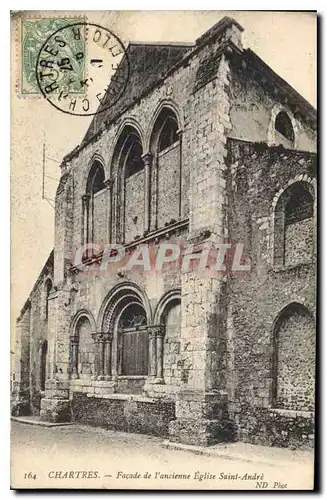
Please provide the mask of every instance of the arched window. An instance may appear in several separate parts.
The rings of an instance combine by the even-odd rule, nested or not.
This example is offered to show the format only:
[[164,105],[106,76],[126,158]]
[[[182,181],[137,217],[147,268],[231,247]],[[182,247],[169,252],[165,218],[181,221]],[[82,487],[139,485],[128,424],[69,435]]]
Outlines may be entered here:
[[288,115],[285,111],[280,111],[276,117],[275,122],[275,141],[276,145],[282,144],[285,148],[293,148],[294,146],[295,138],[293,126],[291,120]]
[[309,311],[302,304],[294,303],[286,307],[280,314],[275,322],[273,337],[273,365],[272,406],[276,408],[281,408],[290,410],[309,411],[313,411],[314,407],[315,365],[315,323]]
[[179,140],[177,132],[178,130],[178,124],[174,115],[170,114],[166,118],[159,133],[158,150],[160,152],[177,142]]
[[103,194],[99,193],[105,188],[104,179],[105,181],[105,174],[103,165],[99,160],[95,160],[93,163],[88,176],[86,186],[86,193],[83,199],[83,205],[82,209],[83,215],[83,242],[87,243],[95,241],[97,243],[105,237],[106,229],[103,225],[103,213],[106,209],[106,199]]
[[105,177],[103,165],[97,160],[96,159],[93,163],[88,176],[87,183],[87,191],[86,189],[87,194],[93,195],[104,188],[105,187],[104,183]]
[[[149,304],[146,297],[131,284],[121,284],[110,294],[111,298],[106,304],[101,328],[105,335],[112,337],[112,357],[107,350],[108,355],[106,359],[113,358],[113,373],[119,376],[129,376],[136,377],[135,381],[129,381],[129,391],[139,392],[144,382],[143,377],[147,376],[149,372],[149,335],[148,324]],[[111,373],[111,367],[107,366],[104,371]],[[126,390],[126,386],[123,385],[121,389]],[[108,349],[111,350],[111,343]],[[136,376],[141,377],[138,380]]]
[[114,161],[117,174],[116,221],[116,239],[120,242],[130,242],[143,236],[145,228],[144,221],[145,191],[144,163],[142,158],[143,150],[141,139],[136,129],[131,126],[126,126],[118,141],[114,155]]
[[48,321],[49,313],[49,297],[52,287],[52,282],[50,278],[48,278],[45,283],[44,289],[45,291],[45,320]]
[[186,193],[182,194],[184,189],[186,191],[188,182],[182,175],[182,159],[181,150],[182,144],[178,132],[180,128],[178,119],[176,114],[170,107],[163,107],[154,125],[150,142],[150,150],[153,156],[153,171],[152,184],[157,187],[154,194],[156,202],[153,207],[152,213],[155,211],[156,228],[164,227],[176,222],[181,218],[184,207],[181,199],[186,197]]
[[311,185],[305,182],[296,182],[283,192],[278,201],[275,209],[274,234],[274,265],[293,265],[310,261],[312,258],[314,238],[314,223],[313,214],[314,200]]
[[125,179],[126,179],[139,172],[144,168],[144,164],[142,158],[143,151],[142,146],[137,137],[131,142],[130,148],[126,156],[125,175]]

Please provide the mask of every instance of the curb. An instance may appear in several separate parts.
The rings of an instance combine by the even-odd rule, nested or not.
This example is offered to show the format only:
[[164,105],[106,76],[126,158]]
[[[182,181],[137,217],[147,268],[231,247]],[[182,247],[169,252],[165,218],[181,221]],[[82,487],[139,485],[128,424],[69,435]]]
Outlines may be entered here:
[[49,427],[70,426],[75,425],[75,423],[73,422],[61,422],[56,423],[37,420],[28,419],[23,417],[11,417],[11,421],[13,421],[29,425],[31,425],[51,428]]
[[192,445],[187,445],[179,443],[173,443],[167,440],[166,440],[161,444],[164,448],[173,450],[186,451],[199,455],[214,457],[229,460],[236,460],[249,463],[261,464],[273,466],[279,465],[283,465],[288,466],[292,463],[297,462],[301,465],[302,461],[293,459],[285,460],[278,458],[271,460],[259,457],[252,456],[252,458],[248,456],[226,453],[222,450]]

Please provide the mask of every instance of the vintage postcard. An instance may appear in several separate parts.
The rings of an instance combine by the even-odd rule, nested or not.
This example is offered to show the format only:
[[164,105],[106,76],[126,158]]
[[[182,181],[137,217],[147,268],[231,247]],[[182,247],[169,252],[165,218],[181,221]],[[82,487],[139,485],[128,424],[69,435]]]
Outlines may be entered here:
[[11,440],[11,488],[19,489],[270,490],[311,490],[315,488],[314,464],[315,437],[317,158],[316,69],[317,16],[315,12],[129,11],[20,11],[11,13],[11,209],[12,231]]

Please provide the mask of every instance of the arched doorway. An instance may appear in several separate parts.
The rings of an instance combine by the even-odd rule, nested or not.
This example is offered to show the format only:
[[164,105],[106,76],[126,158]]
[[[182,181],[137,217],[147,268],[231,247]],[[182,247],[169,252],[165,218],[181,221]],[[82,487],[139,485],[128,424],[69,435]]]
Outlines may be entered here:
[[117,326],[118,342],[118,373],[121,375],[128,375],[132,376],[139,375],[148,375],[148,330],[140,327],[146,326],[146,314],[142,305],[136,302],[130,302],[123,308],[119,317]]

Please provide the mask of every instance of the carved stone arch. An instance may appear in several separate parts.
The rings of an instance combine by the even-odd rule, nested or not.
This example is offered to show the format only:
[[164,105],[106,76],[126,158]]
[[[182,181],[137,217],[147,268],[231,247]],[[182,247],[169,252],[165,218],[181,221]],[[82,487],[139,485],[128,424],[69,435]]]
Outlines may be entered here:
[[148,325],[152,323],[152,315],[150,303],[145,292],[137,285],[132,282],[126,281],[115,286],[106,296],[100,308],[97,320],[97,326],[99,331],[105,331],[105,327],[108,328],[111,323],[115,313],[124,300],[130,299],[139,303],[143,306],[146,313],[147,321]]
[[160,300],[157,305],[154,314],[154,324],[162,324],[163,322],[163,316],[167,307],[168,307],[173,304],[179,302],[177,301],[181,302],[181,289],[177,289],[171,290],[164,294],[164,295]]
[[160,115],[165,108],[172,111],[176,117],[178,123],[178,127],[181,132],[183,129],[183,122],[182,113],[179,107],[175,101],[171,99],[162,99],[159,103],[152,117],[146,132],[145,139],[145,152],[150,152],[151,148],[151,142],[154,128]]
[[103,168],[105,173],[105,177],[107,177],[107,166],[104,158],[100,153],[96,152],[95,152],[88,163],[88,165],[84,175],[84,192],[86,192],[86,188],[89,175],[90,172],[93,166],[96,161],[100,163],[101,164]]
[[136,284],[129,282],[124,282],[114,287],[109,293],[105,299],[101,307],[98,318],[98,328],[105,335],[109,335],[113,340],[113,355],[114,371],[119,375],[141,375],[147,376],[149,371],[149,335],[148,326],[151,322],[151,311],[149,302],[145,293]]
[[74,316],[71,321],[69,329],[71,337],[76,337],[76,328],[80,319],[85,316],[90,322],[92,331],[95,332],[96,330],[96,323],[93,314],[87,309],[80,309]]
[[267,141],[268,145],[275,145],[275,124],[277,116],[282,112],[286,113],[291,122],[293,128],[294,136],[294,144],[293,146],[295,150],[298,146],[299,124],[295,118],[291,111],[281,104],[277,103],[272,107],[270,118],[267,135]]
[[84,193],[88,193],[89,189],[88,190],[88,185],[91,172],[94,167],[95,164],[100,164],[103,170],[103,180],[105,180],[106,174],[106,168],[105,161],[102,156],[98,153],[95,153],[92,157],[89,163],[85,174],[84,181]]
[[109,177],[114,180],[116,178],[117,172],[114,171],[115,163],[115,157],[117,152],[117,148],[119,148],[119,143],[121,138],[124,134],[125,129],[129,127],[134,128],[137,132],[140,138],[143,148],[145,147],[145,136],[141,125],[135,118],[131,117],[125,117],[120,124],[116,132],[109,152],[108,161],[108,169]]

